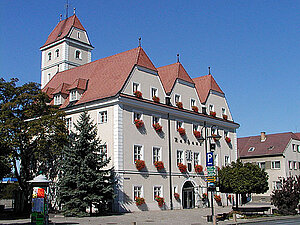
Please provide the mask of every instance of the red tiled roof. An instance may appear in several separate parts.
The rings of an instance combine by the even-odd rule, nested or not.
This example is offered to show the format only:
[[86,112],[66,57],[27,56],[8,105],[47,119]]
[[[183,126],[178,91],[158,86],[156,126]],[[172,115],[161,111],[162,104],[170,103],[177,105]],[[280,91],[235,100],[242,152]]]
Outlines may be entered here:
[[52,94],[55,89],[54,88],[46,87],[48,88],[44,89],[44,91],[48,96],[49,98],[53,98],[53,94]]
[[300,133],[294,133],[299,139],[300,139]]
[[68,90],[77,89],[84,90],[86,89],[88,80],[86,79],[79,78],[75,80],[71,86],[70,84],[70,88],[69,86]]
[[[292,139],[300,140],[300,137],[299,137],[295,134],[291,132],[287,132],[289,133],[284,133],[272,134],[266,135],[266,140],[263,142],[261,142],[261,137],[260,135],[256,136],[252,136],[248,137],[238,138],[238,153],[239,157],[252,157],[264,155],[271,155],[282,154],[286,148],[288,143]],[[248,151],[250,147],[255,147],[255,150],[251,152]]]
[[202,103],[206,102],[207,98],[211,89],[222,94],[224,94],[223,92],[211,74],[208,75],[202,76],[201,77],[193,78],[199,97],[201,102]]
[[193,80],[190,77],[184,68],[181,63],[178,62],[173,64],[161,67],[160,67],[157,69],[161,80],[166,92],[167,93],[171,92],[173,86],[177,78],[188,82],[194,84]]
[[52,95],[60,93],[63,94],[68,94],[68,91],[67,91],[70,85],[66,83],[62,82],[64,83],[60,83],[58,87],[52,92],[51,93]]
[[[47,84],[44,88],[43,91],[47,90],[48,87],[57,89],[62,83],[67,83],[72,84],[78,79],[83,79],[88,80],[88,88],[82,95],[78,102],[74,104],[79,104],[83,103],[108,97],[114,96],[121,90],[134,66],[137,65],[153,70],[157,70],[156,69],[142,48],[139,47],[134,49],[117,54],[112,56],[97,60],[87,64],[64,71],[57,73]],[[64,105],[61,106],[62,108],[68,105],[68,100],[66,100]]]
[[74,27],[85,31],[85,30],[81,23],[76,15],[74,15],[62,21],[60,21],[50,34],[47,39],[47,40],[43,46],[41,47],[44,47],[48,45],[64,38],[68,35],[72,27]]

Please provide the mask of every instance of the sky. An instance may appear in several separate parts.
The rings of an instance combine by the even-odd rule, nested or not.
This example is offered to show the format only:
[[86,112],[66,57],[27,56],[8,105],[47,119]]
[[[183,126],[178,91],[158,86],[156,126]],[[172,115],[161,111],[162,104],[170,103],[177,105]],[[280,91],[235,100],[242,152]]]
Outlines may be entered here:
[[[211,73],[225,94],[228,103],[235,122],[239,123],[240,127],[237,131],[238,137],[257,135],[264,130],[267,134],[286,132],[300,132],[300,6],[300,0],[271,1],[261,0],[228,0],[224,1],[182,0],[127,0],[112,0],[108,1],[100,0],[69,0],[69,16],[73,14],[73,8],[76,7],[76,14],[87,31],[91,42],[95,48],[92,52],[92,61],[138,47],[138,38],[142,37],[142,46],[156,67],[176,63],[176,54],[180,53],[180,61],[192,78],[209,74],[207,67],[211,66]],[[45,42],[48,36],[59,21],[59,15],[63,13],[63,19],[66,13],[65,6],[67,0],[46,0],[42,1],[32,0],[0,0],[0,76],[6,80],[15,77],[19,78],[21,84],[32,81],[40,83],[41,53],[39,49]]]

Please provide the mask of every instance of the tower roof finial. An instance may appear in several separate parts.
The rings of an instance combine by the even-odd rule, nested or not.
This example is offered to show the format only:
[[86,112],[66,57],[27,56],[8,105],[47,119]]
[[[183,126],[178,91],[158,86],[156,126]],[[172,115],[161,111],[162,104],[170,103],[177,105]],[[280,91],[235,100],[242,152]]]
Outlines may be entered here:
[[60,18],[59,21],[62,21],[62,14],[60,14]]
[[211,67],[210,66],[208,67],[209,73],[207,74],[211,75],[210,69]]
[[73,8],[73,14],[76,15],[76,8]]
[[179,60],[179,53],[177,53],[177,63],[181,62]]
[[141,37],[139,37],[138,39],[139,45],[138,43],[138,47],[141,47]]

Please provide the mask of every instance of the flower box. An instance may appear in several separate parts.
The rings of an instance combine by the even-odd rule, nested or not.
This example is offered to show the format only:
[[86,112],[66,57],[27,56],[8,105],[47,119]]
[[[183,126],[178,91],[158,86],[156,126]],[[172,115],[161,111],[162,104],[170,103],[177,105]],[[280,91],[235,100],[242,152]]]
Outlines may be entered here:
[[195,172],[197,173],[201,173],[203,171],[203,167],[200,165],[195,165]]
[[215,134],[210,135],[212,136],[215,142],[219,141],[216,139],[216,137],[218,135]]
[[159,123],[155,123],[154,125],[153,123],[153,128],[154,128],[156,132],[162,132],[162,127]]
[[137,119],[133,121],[135,122],[134,123],[138,129],[144,126],[144,124],[143,120]]
[[224,114],[222,115],[223,119],[227,120],[228,119],[228,115]]
[[220,202],[221,202],[221,198],[220,195],[214,195],[214,198],[217,203]]
[[181,102],[176,102],[176,106],[181,109],[183,109],[183,103]]
[[177,130],[181,136],[187,135],[186,134],[186,133],[185,129],[180,127],[180,128],[177,129]]
[[196,130],[192,133],[194,133],[194,135],[198,140],[201,136],[201,135],[200,131],[196,131]]
[[153,163],[155,164],[153,165],[158,169],[156,170],[160,170],[164,169],[164,163],[161,161],[157,161]]
[[179,201],[180,197],[179,193],[174,193],[174,197],[177,201],[178,199]]
[[198,112],[199,110],[197,106],[192,106],[192,109],[194,112]]
[[228,144],[231,143],[231,139],[229,137],[225,137],[225,140]]
[[135,91],[134,94],[137,98],[142,98],[142,92],[138,91]]
[[165,199],[159,196],[155,196],[155,201],[159,202],[158,203],[158,206],[161,207],[165,204],[164,200]]
[[144,204],[145,204],[145,199],[141,197],[135,197],[136,206],[140,206]]
[[154,102],[159,103],[160,102],[160,98],[156,96],[153,96],[152,99]]
[[208,197],[207,193],[203,193],[202,195],[202,199],[203,201],[207,199]]
[[187,166],[181,163],[178,163],[178,167],[181,173],[185,173],[187,170]]
[[145,168],[145,161],[143,160],[135,160],[135,164],[138,171],[140,171]]
[[212,111],[210,111],[210,115],[214,117],[216,117],[216,112]]

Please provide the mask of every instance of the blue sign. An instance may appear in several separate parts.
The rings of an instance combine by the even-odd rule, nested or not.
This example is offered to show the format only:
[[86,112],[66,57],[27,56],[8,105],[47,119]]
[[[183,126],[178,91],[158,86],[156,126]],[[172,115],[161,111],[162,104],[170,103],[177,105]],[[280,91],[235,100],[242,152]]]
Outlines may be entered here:
[[206,167],[211,166],[213,166],[213,153],[212,152],[208,152],[206,156]]

